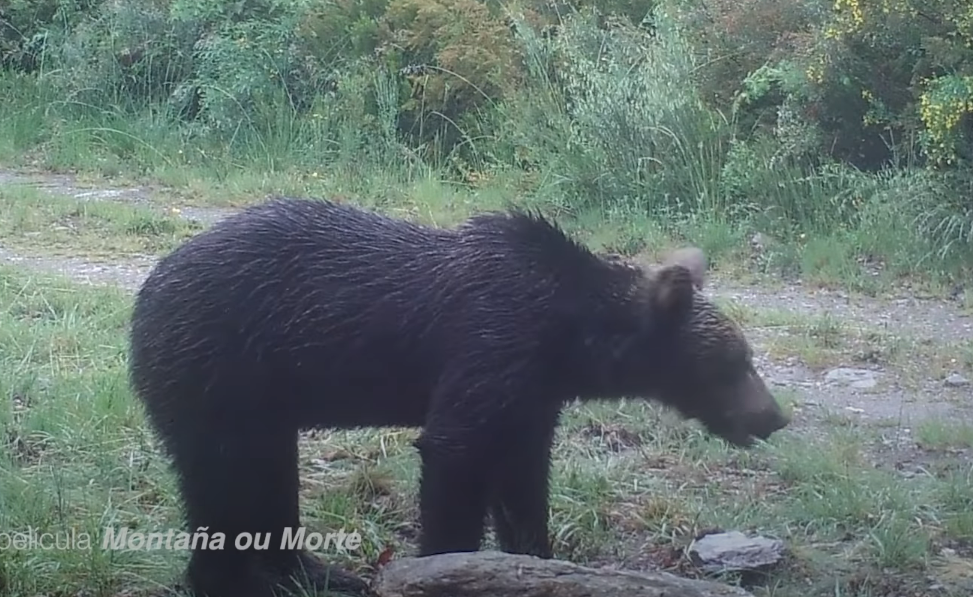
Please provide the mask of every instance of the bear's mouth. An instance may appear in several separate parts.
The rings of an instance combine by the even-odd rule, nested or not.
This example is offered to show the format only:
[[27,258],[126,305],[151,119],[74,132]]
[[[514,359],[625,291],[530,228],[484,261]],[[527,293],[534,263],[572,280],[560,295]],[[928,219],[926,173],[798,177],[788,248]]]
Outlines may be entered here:
[[716,435],[728,443],[739,448],[750,448],[754,446],[758,437],[742,430],[740,431],[725,433],[717,433]]
[[720,438],[732,446],[742,448],[751,448],[760,441],[764,441],[789,423],[788,419],[777,409],[765,409],[759,412],[736,410],[705,410],[696,406],[687,406],[683,404],[676,407],[684,417],[698,421],[709,435]]
[[712,435],[720,438],[734,447],[743,448],[750,448],[754,446],[759,438],[759,434],[753,433],[747,430],[744,425],[739,424],[731,418],[727,417],[704,419],[702,421],[707,431]]
[[707,429],[714,435],[719,437],[733,446],[741,448],[752,448],[760,441],[766,441],[772,435],[787,425],[788,421],[785,417],[774,417],[772,421],[761,421],[757,428],[754,428],[754,421],[738,422],[731,418],[725,419],[706,425]]
[[751,448],[760,441],[766,441],[774,434],[787,426],[791,421],[781,410],[775,401],[771,397],[769,404],[759,409],[740,409],[725,411],[719,411],[703,414],[699,418],[709,433],[722,439],[733,446],[743,448]]

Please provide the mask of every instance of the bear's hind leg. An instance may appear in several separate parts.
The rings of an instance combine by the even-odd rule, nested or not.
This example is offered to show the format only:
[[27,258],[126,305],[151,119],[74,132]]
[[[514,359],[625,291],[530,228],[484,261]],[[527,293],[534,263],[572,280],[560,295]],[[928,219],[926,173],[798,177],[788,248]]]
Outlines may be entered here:
[[[179,447],[174,455],[191,533],[204,526],[210,538],[217,532],[225,533],[223,550],[193,549],[187,571],[188,584],[198,597],[268,597],[281,593],[280,588],[297,589],[297,584],[304,584],[309,589],[330,589],[366,593],[368,585],[357,576],[324,563],[314,555],[301,549],[287,549],[281,544],[285,527],[297,532],[300,526],[297,431],[263,420],[245,420],[238,411],[210,419],[218,422],[207,428],[198,428],[184,438],[188,443]],[[240,533],[249,533],[256,544],[267,549],[237,549],[234,542]]]

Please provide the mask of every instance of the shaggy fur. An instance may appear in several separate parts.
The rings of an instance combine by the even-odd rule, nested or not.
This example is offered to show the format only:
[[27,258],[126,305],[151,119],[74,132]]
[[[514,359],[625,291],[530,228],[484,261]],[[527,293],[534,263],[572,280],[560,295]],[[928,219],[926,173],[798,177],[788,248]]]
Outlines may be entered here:
[[[539,216],[516,212],[479,215],[453,231],[434,229],[325,201],[279,198],[243,211],[190,240],[159,262],[138,293],[131,328],[131,380],[177,471],[190,531],[203,527],[227,534],[225,551],[192,551],[187,580],[199,597],[270,597],[274,586],[303,571],[307,585],[365,592],[364,582],[304,552],[279,550],[282,528],[299,526],[297,433],[303,429],[390,426],[423,427],[417,446],[422,459],[420,555],[479,549],[486,514],[491,511],[502,550],[548,557],[548,478],[551,443],[562,405],[571,400],[643,396],[668,404],[730,442],[744,447],[788,424],[752,365],[751,351],[741,331],[700,292],[706,261],[697,249],[684,250],[651,272],[595,255]],[[270,550],[239,552],[231,544],[240,531],[272,533]]]

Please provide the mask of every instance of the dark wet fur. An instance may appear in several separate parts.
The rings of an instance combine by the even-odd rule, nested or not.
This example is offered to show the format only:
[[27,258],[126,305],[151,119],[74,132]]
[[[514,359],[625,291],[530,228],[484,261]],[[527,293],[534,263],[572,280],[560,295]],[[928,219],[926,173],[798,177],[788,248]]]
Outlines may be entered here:
[[131,336],[131,381],[177,470],[190,531],[203,527],[228,534],[224,552],[194,551],[188,569],[188,584],[209,597],[270,597],[272,584],[303,567],[316,584],[330,572],[340,588],[364,591],[364,583],[303,552],[236,552],[231,540],[240,531],[273,533],[272,546],[278,545],[283,527],[299,527],[297,431],[313,427],[423,426],[416,445],[422,457],[420,555],[479,549],[486,512],[492,513],[502,550],[551,557],[547,523],[550,446],[562,404],[574,398],[652,397],[674,406],[740,446],[787,424],[750,364],[750,350],[740,330],[693,287],[700,273],[690,266],[668,265],[650,273],[593,254],[539,216],[523,213],[479,215],[455,230],[438,230],[323,201],[277,199],[241,212],[187,242],[158,264],[137,296]]

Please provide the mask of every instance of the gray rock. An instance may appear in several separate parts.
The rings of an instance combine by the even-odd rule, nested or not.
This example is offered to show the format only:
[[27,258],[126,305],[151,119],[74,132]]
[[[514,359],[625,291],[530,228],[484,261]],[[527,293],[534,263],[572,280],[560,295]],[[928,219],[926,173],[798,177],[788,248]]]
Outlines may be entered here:
[[947,377],[944,382],[947,387],[964,387],[970,385],[970,381],[961,375],[957,373],[953,373]]
[[665,572],[641,572],[603,568],[589,568],[564,561],[490,551],[447,553],[424,557],[406,557],[394,559],[382,567],[372,584],[372,590],[377,597],[427,597],[433,595],[447,595],[451,597],[490,597],[499,596],[536,597],[653,597],[753,597],[752,593],[727,584],[684,578]]
[[784,545],[782,541],[759,536],[750,537],[738,531],[733,531],[707,535],[695,541],[690,550],[690,555],[696,564],[709,573],[719,572],[757,570],[772,566],[782,561],[784,554]]
[[829,371],[825,377],[825,381],[829,383],[841,383],[857,389],[867,389],[874,388],[877,384],[877,376],[876,372],[866,369],[844,368],[836,368]]

